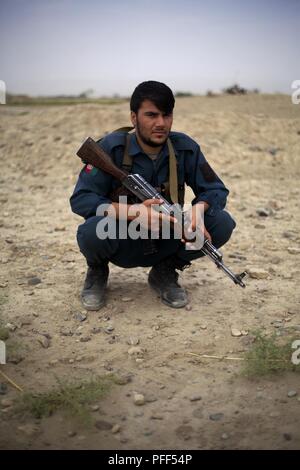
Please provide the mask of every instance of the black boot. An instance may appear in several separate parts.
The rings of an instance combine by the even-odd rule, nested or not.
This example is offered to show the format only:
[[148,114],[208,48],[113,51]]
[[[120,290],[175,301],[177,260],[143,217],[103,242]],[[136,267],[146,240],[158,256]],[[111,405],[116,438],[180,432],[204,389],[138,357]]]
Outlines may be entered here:
[[181,260],[175,256],[171,256],[173,257],[167,258],[154,266],[153,266],[149,273],[148,281],[151,287],[159,293],[162,301],[167,305],[173,308],[183,308],[188,302],[187,294],[184,288],[181,287],[178,283],[178,274],[175,269],[182,270],[190,264]]
[[108,278],[109,272],[108,264],[104,263],[103,265],[93,268],[89,267],[87,273],[83,289],[81,293],[81,299],[82,303],[86,310],[98,310],[105,305],[105,296]]

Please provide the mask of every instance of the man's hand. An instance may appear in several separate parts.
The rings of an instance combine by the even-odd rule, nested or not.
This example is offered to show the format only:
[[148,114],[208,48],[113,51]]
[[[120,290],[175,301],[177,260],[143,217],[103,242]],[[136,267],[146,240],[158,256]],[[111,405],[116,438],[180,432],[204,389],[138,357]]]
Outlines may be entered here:
[[172,226],[178,223],[177,222],[176,218],[167,215],[157,211],[151,206],[155,205],[159,205],[163,203],[163,200],[159,199],[146,199],[143,203],[139,204],[135,204],[131,206],[130,210],[130,214],[133,214],[133,212],[136,212],[139,218],[139,221],[142,227],[146,229],[151,230],[155,233],[159,232],[163,223],[171,223]]
[[[208,209],[209,205],[205,202],[200,202],[194,205],[193,205],[188,217],[190,221],[187,227],[186,226],[187,234],[190,234],[198,230],[203,234],[204,239],[208,239],[212,243],[212,239],[204,224],[204,212]],[[186,243],[186,240],[182,239],[182,242]]]

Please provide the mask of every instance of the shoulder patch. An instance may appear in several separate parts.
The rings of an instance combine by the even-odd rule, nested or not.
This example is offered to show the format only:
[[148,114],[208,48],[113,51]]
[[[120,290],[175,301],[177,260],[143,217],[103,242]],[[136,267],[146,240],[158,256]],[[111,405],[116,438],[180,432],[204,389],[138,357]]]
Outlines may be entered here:
[[217,178],[216,174],[207,161],[206,161],[200,165],[200,169],[203,175],[204,179],[208,182],[212,182],[216,180]]
[[90,174],[92,176],[96,175],[98,171],[98,169],[92,165],[91,164],[87,164],[84,169],[85,173]]

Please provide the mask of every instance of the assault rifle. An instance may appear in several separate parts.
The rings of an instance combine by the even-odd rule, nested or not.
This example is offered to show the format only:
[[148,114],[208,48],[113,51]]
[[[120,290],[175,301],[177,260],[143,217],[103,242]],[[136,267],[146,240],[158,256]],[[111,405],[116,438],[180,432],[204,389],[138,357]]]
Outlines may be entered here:
[[[124,188],[126,188],[129,194],[133,194],[142,202],[148,199],[161,199],[163,202],[159,206],[159,210],[166,215],[175,217],[182,225],[182,212],[172,205],[153,187],[141,176],[137,174],[129,174],[115,165],[111,158],[90,136],[81,146],[77,153],[83,162],[91,165],[108,173],[121,182]],[[234,283],[244,288],[245,286],[243,279],[247,273],[243,272],[238,275],[235,274],[223,264],[222,255],[212,243],[206,238],[201,249],[202,253],[210,258],[218,268],[231,278]]]

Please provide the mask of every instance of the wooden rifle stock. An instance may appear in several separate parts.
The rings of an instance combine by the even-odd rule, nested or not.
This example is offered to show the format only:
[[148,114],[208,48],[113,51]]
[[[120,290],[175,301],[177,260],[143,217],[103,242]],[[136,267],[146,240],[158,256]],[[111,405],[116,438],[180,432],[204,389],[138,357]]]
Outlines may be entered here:
[[122,182],[128,175],[127,173],[116,166],[109,155],[89,136],[82,145],[78,151],[77,154],[81,159],[84,163],[87,163],[110,174],[114,177]]

